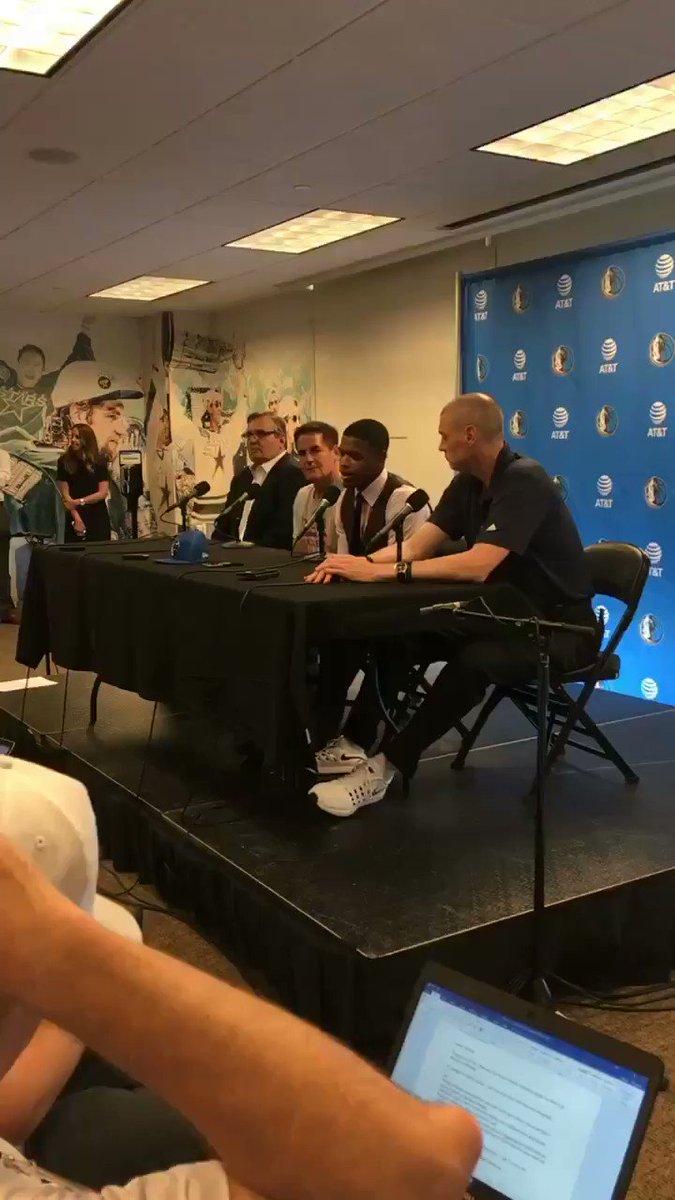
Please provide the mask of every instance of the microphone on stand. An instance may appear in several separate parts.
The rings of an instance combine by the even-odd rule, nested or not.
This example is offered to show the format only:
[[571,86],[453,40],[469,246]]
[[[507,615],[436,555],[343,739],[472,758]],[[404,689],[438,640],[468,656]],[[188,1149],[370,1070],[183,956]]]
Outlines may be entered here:
[[293,542],[293,548],[303,538],[316,523],[321,521],[326,511],[335,504],[341,493],[341,489],[335,485],[330,485],[326,490],[325,494],[310,518]]
[[188,503],[205,495],[210,491],[210,484],[206,481],[202,481],[197,483],[190,493],[178,501],[166,508],[160,515],[162,517],[176,509],[184,509]]
[[370,554],[382,541],[387,542],[389,533],[400,528],[408,516],[419,511],[429,503],[429,495],[422,489],[418,489],[412,492],[404,506],[370,539],[365,548],[365,553]]
[[246,503],[247,501],[256,499],[262,489],[260,484],[255,483],[251,483],[246,490],[237,497],[234,501],[218,514],[216,519],[216,523],[222,518],[228,516]]

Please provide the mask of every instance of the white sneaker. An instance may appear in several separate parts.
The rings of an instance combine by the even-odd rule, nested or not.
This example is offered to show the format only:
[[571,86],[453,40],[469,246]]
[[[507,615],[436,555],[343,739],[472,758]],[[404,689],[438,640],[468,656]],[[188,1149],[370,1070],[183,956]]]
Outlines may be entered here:
[[332,740],[321,750],[316,753],[316,770],[318,775],[344,775],[349,774],[366,762],[367,756],[364,750],[344,736]]
[[316,784],[309,793],[316,798],[317,806],[324,811],[334,816],[343,817],[351,816],[360,808],[377,802],[383,798],[396,772],[381,753],[367,760],[346,778]]

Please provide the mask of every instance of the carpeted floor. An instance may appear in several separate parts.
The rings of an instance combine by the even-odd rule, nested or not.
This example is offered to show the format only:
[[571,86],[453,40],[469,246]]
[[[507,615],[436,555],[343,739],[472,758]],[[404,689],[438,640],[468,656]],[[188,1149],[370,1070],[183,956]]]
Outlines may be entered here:
[[[672,1200],[675,1194],[675,1096],[670,1090],[659,1097],[629,1194],[630,1200]],[[659,1055],[665,1063],[667,1072],[675,1077],[675,1011],[648,1015],[569,1009],[568,1016]],[[235,985],[246,986],[238,972],[209,942],[178,920],[154,911],[144,914],[144,937],[147,943]],[[0,681],[21,677],[25,672],[14,661],[16,629],[0,625]],[[120,891],[120,881],[103,869],[101,879],[102,888],[111,894]],[[137,893],[152,903],[160,903],[150,888],[140,888]],[[125,876],[123,882],[128,885],[134,878]]]

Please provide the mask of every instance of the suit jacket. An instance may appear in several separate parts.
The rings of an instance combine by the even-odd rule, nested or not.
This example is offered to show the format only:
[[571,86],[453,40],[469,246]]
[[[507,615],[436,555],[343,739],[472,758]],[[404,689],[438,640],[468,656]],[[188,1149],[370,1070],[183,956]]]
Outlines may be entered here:
[[[246,528],[245,539],[258,545],[291,550],[293,537],[293,502],[300,487],[304,485],[305,479],[299,467],[290,455],[286,453],[268,473],[258,496],[253,503]],[[217,518],[213,532],[214,540],[225,541],[237,539],[242,510],[241,505],[230,516]],[[225,504],[225,509],[245,492],[252,483],[252,472],[249,466],[234,477]]]

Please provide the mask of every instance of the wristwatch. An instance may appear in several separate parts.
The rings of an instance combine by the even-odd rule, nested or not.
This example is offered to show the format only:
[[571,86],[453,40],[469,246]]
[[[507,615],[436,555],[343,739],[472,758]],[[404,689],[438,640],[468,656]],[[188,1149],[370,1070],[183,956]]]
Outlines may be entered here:
[[411,562],[397,562],[395,565],[395,574],[396,582],[403,583],[407,583],[411,581],[412,577]]

